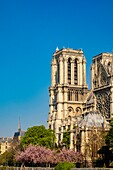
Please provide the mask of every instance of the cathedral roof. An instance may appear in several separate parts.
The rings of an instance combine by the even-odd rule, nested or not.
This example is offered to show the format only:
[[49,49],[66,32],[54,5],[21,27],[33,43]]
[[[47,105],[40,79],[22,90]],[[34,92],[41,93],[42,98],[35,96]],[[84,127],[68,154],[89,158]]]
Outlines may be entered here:
[[81,128],[82,126],[91,127],[98,127],[99,128],[100,127],[101,128],[106,125],[107,128],[109,125],[109,124],[102,115],[97,113],[98,112],[90,111],[92,112],[87,112],[85,115],[84,114],[82,119],[80,123]]

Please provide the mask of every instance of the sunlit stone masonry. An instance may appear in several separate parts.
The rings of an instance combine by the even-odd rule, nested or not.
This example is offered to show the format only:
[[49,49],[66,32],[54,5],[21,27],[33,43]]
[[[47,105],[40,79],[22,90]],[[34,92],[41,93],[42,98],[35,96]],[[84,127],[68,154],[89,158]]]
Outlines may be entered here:
[[[96,140],[102,141],[99,138],[103,130],[107,131],[109,128],[109,122],[113,114],[113,53],[102,53],[94,57],[93,58],[91,68],[91,88],[92,89],[88,90],[88,86],[86,82],[86,60],[83,51],[80,49],[77,50],[69,48],[64,48],[60,50],[56,47],[56,51],[53,55],[51,66],[51,85],[49,88],[49,95],[50,97],[49,106],[48,127],[55,131],[56,137],[56,143],[62,146],[64,145],[62,141],[64,132],[69,131],[70,133],[70,149],[74,149],[76,151],[80,151],[86,155],[87,159],[90,159],[91,151],[91,147],[87,148],[86,145],[89,146],[92,140],[93,144],[93,152],[99,148],[102,143]],[[98,156],[95,153],[94,157]]]

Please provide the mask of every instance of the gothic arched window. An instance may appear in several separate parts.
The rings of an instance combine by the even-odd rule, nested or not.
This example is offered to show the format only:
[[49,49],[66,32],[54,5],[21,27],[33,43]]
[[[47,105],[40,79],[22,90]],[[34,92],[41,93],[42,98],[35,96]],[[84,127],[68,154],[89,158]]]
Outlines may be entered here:
[[74,84],[76,84],[77,86],[78,82],[78,78],[77,73],[78,75],[77,68],[77,60],[75,58],[74,65]]
[[68,83],[71,84],[71,58],[69,58],[68,61]]
[[78,92],[75,92],[75,101],[78,101]]
[[70,101],[70,91],[68,91],[68,101]]
[[68,91],[68,101],[72,101],[72,92],[70,91]]

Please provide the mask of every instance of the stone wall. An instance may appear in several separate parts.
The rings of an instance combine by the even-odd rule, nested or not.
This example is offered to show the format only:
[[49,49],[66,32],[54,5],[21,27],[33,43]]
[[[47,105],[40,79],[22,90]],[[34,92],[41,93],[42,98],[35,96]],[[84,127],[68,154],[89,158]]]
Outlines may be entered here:
[[[44,167],[21,167],[23,168],[19,167],[6,167],[6,170],[54,170],[54,168]],[[113,168],[74,168],[71,170],[113,170]],[[4,167],[0,167],[0,170],[5,170]]]

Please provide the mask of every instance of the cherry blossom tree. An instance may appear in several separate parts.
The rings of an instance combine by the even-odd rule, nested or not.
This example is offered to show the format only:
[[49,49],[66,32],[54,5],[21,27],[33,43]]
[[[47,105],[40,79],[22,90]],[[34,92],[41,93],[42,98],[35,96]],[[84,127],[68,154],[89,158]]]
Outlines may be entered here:
[[45,163],[48,164],[46,163],[51,163],[53,152],[52,154],[52,150],[49,149],[42,146],[35,146],[29,145],[25,150],[25,151],[20,152],[16,155],[16,159],[18,162],[27,163],[41,164]]
[[56,164],[60,162],[69,162],[78,163],[76,162],[82,163],[83,159],[83,157],[81,153],[76,152],[72,150],[67,149],[57,150],[52,150],[48,148],[41,146],[34,146],[30,145],[24,150],[26,151],[19,152],[16,156],[16,160],[19,162],[24,163],[28,163],[33,164],[31,163],[38,164]]
[[62,149],[57,155],[59,158],[59,162],[69,162],[78,163],[76,162],[82,163],[83,161],[83,157],[81,153],[77,152],[76,152],[73,150],[66,149]]

